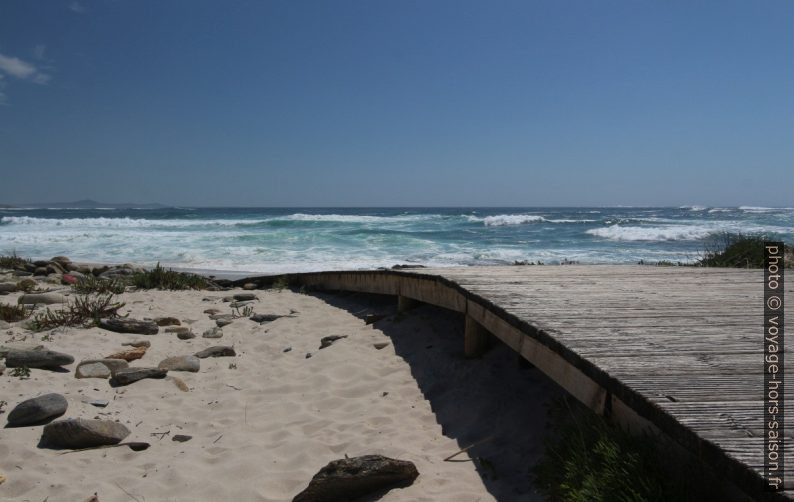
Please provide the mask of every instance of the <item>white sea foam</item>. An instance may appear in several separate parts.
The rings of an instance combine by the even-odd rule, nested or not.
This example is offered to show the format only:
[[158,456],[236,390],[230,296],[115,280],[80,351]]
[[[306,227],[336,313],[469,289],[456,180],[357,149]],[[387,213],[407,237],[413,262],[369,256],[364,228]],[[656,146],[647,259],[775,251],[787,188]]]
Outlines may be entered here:
[[616,224],[608,227],[599,228],[587,230],[586,233],[599,237],[611,240],[630,241],[657,241],[680,240],[695,240],[702,239],[716,231],[716,229],[698,225],[681,225],[659,226],[621,226]]

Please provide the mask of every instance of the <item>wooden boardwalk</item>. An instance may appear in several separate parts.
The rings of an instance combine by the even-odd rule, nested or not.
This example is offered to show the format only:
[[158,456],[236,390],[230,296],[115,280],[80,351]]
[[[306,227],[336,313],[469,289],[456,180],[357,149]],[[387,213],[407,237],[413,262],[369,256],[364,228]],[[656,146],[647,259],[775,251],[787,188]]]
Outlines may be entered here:
[[[753,270],[636,266],[518,266],[310,273],[289,276],[290,280],[318,288],[398,295],[403,308],[417,300],[458,311],[466,315],[465,351],[472,356],[485,347],[489,332],[514,349],[579,400],[630,429],[644,429],[663,433],[754,499],[763,497],[763,271]],[[786,484],[794,489],[794,438],[786,432]],[[785,366],[794,382],[794,362],[788,357]],[[771,498],[794,499],[792,490]],[[786,404],[788,418],[794,421],[794,406]],[[794,288],[787,286],[788,297],[794,298]],[[789,313],[786,324],[794,327]]]

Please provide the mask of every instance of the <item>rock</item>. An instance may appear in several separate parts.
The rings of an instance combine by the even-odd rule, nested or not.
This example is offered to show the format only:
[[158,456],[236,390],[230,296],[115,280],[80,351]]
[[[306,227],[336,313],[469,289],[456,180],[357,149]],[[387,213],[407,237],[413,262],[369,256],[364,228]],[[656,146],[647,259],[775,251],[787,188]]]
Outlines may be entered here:
[[85,378],[100,378],[105,379],[110,378],[111,372],[109,368],[103,364],[98,362],[93,363],[82,363],[77,368],[75,372],[75,377],[80,379]]
[[188,435],[176,434],[172,437],[172,441],[179,442],[186,442],[192,439],[192,436]]
[[221,328],[219,327],[215,327],[205,331],[202,335],[203,338],[220,338],[223,336],[223,332]]
[[198,372],[200,368],[200,360],[198,357],[190,355],[186,355],[184,356],[179,356],[169,357],[165,359],[158,364],[158,368],[170,371],[177,371]]
[[188,392],[189,388],[185,382],[179,378],[174,376],[168,376],[167,379],[173,381],[173,382],[178,389],[183,392]]
[[72,264],[71,260],[67,257],[63,256],[56,256],[52,258],[48,261],[56,263],[65,268],[70,266]]
[[285,347],[287,348],[283,349],[283,353],[286,353],[291,351],[292,349],[292,347]]
[[[76,369],[75,378],[108,378],[118,371],[129,367],[128,362],[121,358],[106,358],[104,359],[98,359],[81,361]],[[103,371],[100,366],[104,367],[106,371]]]
[[321,339],[321,343],[319,349],[323,349],[329,347],[335,342],[339,340],[347,337],[347,335],[333,335],[331,336],[326,336]]
[[14,283],[0,283],[0,293],[4,293],[2,294],[14,292],[17,290],[17,285]]
[[257,288],[257,285],[254,283],[245,283],[242,287],[242,289],[247,290],[253,290]]
[[31,350],[41,350],[44,348],[43,345],[37,343],[21,342],[13,342],[0,345],[0,358],[5,358],[8,352],[14,350],[24,351]]
[[191,339],[196,337],[196,335],[191,331],[186,331],[188,332],[183,332],[177,333],[177,335],[178,339],[182,340],[186,340]]
[[203,313],[210,315],[214,315],[220,313],[221,311],[221,310],[214,308],[204,309]]
[[305,359],[308,359],[312,357],[312,353],[306,353],[305,355]]
[[165,326],[180,326],[181,324],[180,320],[174,317],[159,317],[154,320],[157,325],[162,327]]
[[117,444],[127,437],[131,433],[124,425],[117,422],[106,420],[94,420],[77,418],[52,422],[44,427],[40,443],[40,447],[55,448],[69,448],[76,449]]
[[21,296],[18,300],[18,304],[30,305],[41,304],[45,305],[66,303],[66,298],[64,295],[57,293],[41,293],[33,294],[29,293]]
[[149,341],[141,340],[142,341],[125,342],[121,344],[122,346],[143,347],[147,347],[147,348],[151,346],[151,344]]
[[108,400],[96,399],[83,399],[81,402],[100,408],[104,408],[108,406],[109,405],[109,401]]
[[389,344],[389,342],[377,342],[373,344],[373,347],[378,350],[380,350],[388,346]]
[[255,314],[248,318],[255,322],[261,323],[270,322],[286,316],[281,315],[271,314]]
[[14,427],[40,424],[49,421],[62,415],[66,412],[68,404],[66,399],[62,395],[55,393],[50,393],[26,400],[18,404],[8,415],[8,425]]
[[233,295],[233,299],[237,301],[247,301],[258,300],[257,296],[253,293],[240,293]]
[[190,331],[190,327],[186,326],[170,326],[172,327],[167,327],[165,330],[166,333],[175,333],[177,334],[182,333],[186,333]]
[[366,325],[369,325],[379,321],[385,318],[387,316],[380,314],[369,314],[365,316],[365,321]]
[[234,321],[231,319],[223,318],[225,319],[220,319],[216,320],[216,324],[218,328],[221,328],[230,324]]
[[68,285],[72,285],[76,283],[77,281],[77,277],[73,275],[69,274],[64,274],[61,276],[61,280],[62,284]]
[[230,303],[229,307],[235,309],[240,308],[251,305],[255,302],[252,301],[237,301]]
[[408,486],[420,475],[412,462],[392,459],[378,455],[368,455],[359,457],[348,458],[332,461],[320,470],[312,479],[306,489],[293,498],[293,502],[331,502],[353,500],[389,488],[399,486]]
[[46,267],[36,267],[32,274],[35,276],[45,276],[49,273]]
[[231,357],[236,355],[235,349],[231,346],[213,346],[196,353],[195,356],[199,358],[216,357]]
[[116,317],[117,318],[100,319],[99,323],[99,327],[111,331],[121,333],[128,333],[150,335],[158,334],[159,329],[157,325],[154,321],[146,321]]
[[113,387],[128,385],[137,381],[148,378],[159,379],[163,378],[167,375],[167,370],[156,368],[132,367],[120,370],[111,378],[110,383]]
[[135,348],[119,352],[106,356],[106,359],[120,359],[128,362],[136,360],[142,358],[145,354],[148,348],[146,347],[137,347]]
[[217,314],[212,314],[208,317],[212,320],[229,319],[234,319],[234,316],[231,314],[223,314],[215,313]]
[[74,358],[70,355],[53,351],[41,349],[42,350],[9,350],[6,355],[5,363],[7,367],[12,368],[18,367],[39,368],[53,368],[74,363]]
[[6,368],[5,364],[1,363],[0,364],[0,374],[1,376],[4,372]]

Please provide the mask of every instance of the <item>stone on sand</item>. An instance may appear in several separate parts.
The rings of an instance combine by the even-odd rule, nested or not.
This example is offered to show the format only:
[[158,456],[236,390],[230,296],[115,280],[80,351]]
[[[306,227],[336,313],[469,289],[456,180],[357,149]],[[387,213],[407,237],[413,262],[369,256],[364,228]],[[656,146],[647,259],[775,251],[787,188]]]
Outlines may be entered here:
[[223,332],[221,328],[222,327],[214,327],[203,332],[202,337],[205,338],[215,339],[220,338],[223,336]]
[[232,346],[213,346],[198,352],[194,355],[199,358],[218,357],[232,357],[237,354]]
[[136,360],[142,358],[145,354],[148,348],[146,347],[137,347],[135,348],[119,352],[106,356],[105,360],[106,359],[120,359],[128,362]]
[[25,294],[19,297],[18,304],[30,305],[39,304],[45,305],[66,303],[66,297],[59,293],[28,293],[30,294]]
[[113,387],[129,385],[140,380],[149,378],[158,379],[164,378],[167,374],[167,370],[156,368],[134,367],[130,367],[125,369],[120,370],[110,379],[110,383]]
[[166,358],[158,364],[158,368],[170,371],[175,371],[198,372],[200,368],[200,360],[198,357],[191,355],[187,355],[183,356],[175,356]]
[[48,350],[42,349],[40,350],[9,350],[6,355],[5,363],[7,367],[12,368],[18,367],[39,368],[45,368],[58,367],[74,363],[74,358],[70,355]]
[[120,423],[108,420],[97,420],[77,418],[54,421],[44,427],[41,439],[40,446],[50,448],[70,448],[75,449],[118,444],[130,434],[129,428]]
[[62,415],[66,412],[68,405],[67,400],[60,394],[54,393],[50,393],[23,401],[16,406],[8,415],[8,425],[13,427],[38,424],[58,417]]
[[133,319],[116,317],[118,318],[101,319],[99,322],[99,327],[111,331],[119,333],[127,333],[149,335],[153,335],[158,333],[159,329],[158,325],[153,321],[139,320]]
[[419,474],[413,462],[393,459],[379,455],[368,455],[358,457],[335,460],[323,467],[312,479],[307,488],[293,498],[293,502],[327,502],[357,499],[391,487],[411,485]]

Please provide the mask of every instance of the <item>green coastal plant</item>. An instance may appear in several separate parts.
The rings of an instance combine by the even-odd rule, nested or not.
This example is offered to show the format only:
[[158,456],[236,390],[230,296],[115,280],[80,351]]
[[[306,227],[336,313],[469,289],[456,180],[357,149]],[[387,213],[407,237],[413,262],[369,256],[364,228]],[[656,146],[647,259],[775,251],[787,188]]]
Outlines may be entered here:
[[16,377],[22,379],[29,379],[31,374],[29,367],[24,366],[14,368],[11,372],[11,376]]
[[[656,438],[649,436],[633,436],[614,426],[582,405],[565,398],[553,406],[550,412],[552,428],[542,459],[532,470],[535,486],[550,500],[579,502],[618,501],[720,500],[718,490],[708,490],[698,467],[680,462],[669,462],[669,453]],[[675,473],[661,467],[665,465],[679,465]]]
[[10,255],[0,255],[0,268],[10,269],[14,269],[18,268],[23,267],[28,263],[30,263],[30,260],[18,256],[15,251]]
[[23,320],[27,318],[31,315],[31,310],[23,305],[13,305],[0,303],[0,320],[8,322],[15,322]]
[[202,289],[206,289],[212,285],[210,281],[205,277],[194,274],[174,271],[170,269],[166,269],[158,263],[155,268],[148,270],[135,272],[130,277],[130,284],[140,289],[186,290],[192,289],[197,290]]
[[120,294],[125,292],[126,284],[122,279],[108,279],[96,277],[92,275],[89,275],[78,278],[76,282],[72,287],[75,292],[82,294],[89,294],[93,293],[98,294]]
[[60,327],[77,326],[83,326],[95,324],[102,318],[118,316],[118,310],[123,307],[124,303],[114,302],[114,294],[106,294],[93,297],[88,295],[75,297],[73,301],[61,309],[55,310],[48,309],[35,315],[32,321],[32,326],[35,331],[41,331]]
[[[702,258],[698,260],[697,265],[707,267],[756,268],[763,268],[765,256],[764,243],[767,237],[759,235],[751,235],[724,233],[715,236],[708,240]],[[794,268],[794,262],[792,262],[792,248],[790,244],[785,246],[784,260],[786,268]]]

